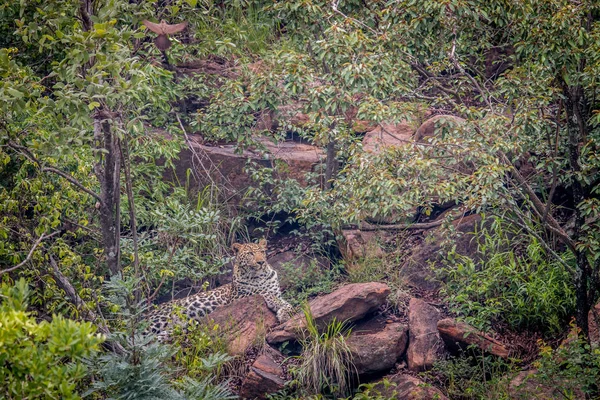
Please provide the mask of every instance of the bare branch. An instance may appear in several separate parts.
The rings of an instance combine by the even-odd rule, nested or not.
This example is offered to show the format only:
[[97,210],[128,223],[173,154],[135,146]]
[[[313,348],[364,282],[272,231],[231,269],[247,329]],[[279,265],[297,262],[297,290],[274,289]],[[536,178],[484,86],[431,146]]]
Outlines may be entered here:
[[30,161],[38,166],[42,172],[51,172],[60,176],[66,179],[72,184],[93,197],[99,201],[103,201],[99,195],[87,188],[71,175],[57,168],[53,167],[44,167],[40,161],[25,147],[10,141],[8,144],[8,146],[17,152],[22,155]]
[[7,269],[3,270],[0,271],[0,275],[10,272],[22,267],[23,266],[30,260],[33,255],[34,252],[43,240],[50,238],[60,233],[60,231],[56,231],[48,235],[44,234],[43,234],[38,238],[30,250],[27,256],[23,261],[16,265]]

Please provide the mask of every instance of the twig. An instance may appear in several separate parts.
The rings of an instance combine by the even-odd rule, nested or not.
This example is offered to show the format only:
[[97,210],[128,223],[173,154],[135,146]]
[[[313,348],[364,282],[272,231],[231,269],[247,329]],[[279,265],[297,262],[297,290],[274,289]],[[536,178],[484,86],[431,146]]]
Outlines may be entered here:
[[23,261],[16,265],[7,269],[0,271],[0,275],[10,272],[22,267],[24,265],[30,260],[35,250],[40,244],[43,240],[50,238],[60,233],[60,231],[56,231],[48,235],[44,234],[43,234],[38,238],[30,250],[27,256]]

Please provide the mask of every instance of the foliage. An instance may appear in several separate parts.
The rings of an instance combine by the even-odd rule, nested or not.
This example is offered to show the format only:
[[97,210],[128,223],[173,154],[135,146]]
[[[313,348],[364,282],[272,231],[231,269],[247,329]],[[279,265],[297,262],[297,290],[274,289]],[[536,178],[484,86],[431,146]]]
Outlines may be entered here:
[[312,259],[308,264],[301,263],[302,267],[298,268],[298,263],[292,261],[281,264],[282,272],[280,276],[281,285],[285,286],[285,295],[292,305],[298,306],[304,303],[310,298],[316,295],[329,293],[333,291],[336,285],[341,278],[341,270],[339,266],[335,265],[328,269],[323,267],[316,259]]
[[[87,394],[96,393],[116,399],[196,399],[212,398],[216,400],[233,398],[224,384],[215,382],[218,368],[229,359],[226,355],[218,353],[218,348],[212,354],[206,347],[201,357],[186,358],[186,348],[178,347],[182,343],[177,341],[172,345],[158,343],[155,337],[142,331],[143,325],[139,323],[144,307],[144,300],[136,304],[134,296],[140,282],[134,278],[122,279],[115,277],[105,284],[112,303],[117,306],[113,314],[126,322],[122,331],[113,333],[113,340],[117,340],[125,349],[122,354],[112,352],[104,354],[91,361],[91,369],[94,379],[92,388]],[[193,376],[181,376],[180,369]],[[203,374],[198,373],[201,367]]]
[[227,343],[218,334],[219,326],[215,324],[212,328],[208,325],[198,324],[194,319],[186,325],[185,329],[178,327],[174,331],[172,337],[172,344],[176,351],[173,357],[174,364],[181,369],[180,374],[194,379],[205,379],[207,375],[211,376],[220,377],[223,364],[233,359],[227,355]]
[[540,352],[540,358],[534,363],[538,371],[534,377],[547,386],[559,391],[562,397],[568,399],[578,398],[582,392],[590,398],[596,398],[600,393],[598,383],[600,379],[600,351],[597,347],[592,349],[587,341],[577,336],[577,329],[572,325],[575,335],[571,335],[564,343],[554,350],[546,344],[541,343]]
[[507,400],[511,398],[508,390],[509,382],[506,378],[506,374],[515,370],[516,366],[497,357],[480,353],[475,355],[464,355],[435,363],[432,371],[427,373],[430,379],[434,379],[443,384],[449,397],[453,399],[482,399]]
[[[551,259],[537,238],[511,226],[501,219],[496,219],[489,227],[485,226],[473,237],[477,242],[477,254],[473,257],[461,255],[454,250],[450,251],[446,262],[447,266],[438,270],[440,278],[444,283],[443,291],[451,305],[453,311],[464,317],[468,323],[482,329],[488,329],[497,322],[503,322],[513,329],[527,329],[540,331],[546,333],[561,333],[575,307],[575,296],[569,271],[561,264]],[[567,252],[565,258],[570,257]]]
[[349,394],[352,380],[356,375],[351,353],[345,340],[350,333],[345,323],[334,320],[329,323],[321,333],[311,313],[309,305],[305,302],[304,313],[307,323],[305,335],[300,341],[303,348],[300,363],[294,372],[295,378],[299,383],[301,390],[313,395],[321,393],[338,397],[345,394]]
[[37,322],[27,309],[27,299],[29,295],[28,285],[23,278],[11,285],[5,282],[0,287],[0,296],[3,300],[0,304],[0,344],[0,384],[2,392],[0,397],[10,399],[45,399],[49,398],[76,399],[80,398],[77,386],[86,375],[87,370],[82,360],[95,354],[103,340],[100,335],[96,335],[94,327],[89,322],[79,322],[66,319],[59,315],[54,315],[51,321]]

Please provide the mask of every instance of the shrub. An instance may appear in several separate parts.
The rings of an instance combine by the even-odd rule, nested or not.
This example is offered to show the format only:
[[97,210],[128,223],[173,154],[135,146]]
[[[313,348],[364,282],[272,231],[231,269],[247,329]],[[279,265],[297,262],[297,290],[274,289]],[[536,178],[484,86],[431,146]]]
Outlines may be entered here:
[[351,382],[354,377],[355,368],[352,362],[352,356],[345,339],[350,333],[346,323],[334,320],[330,322],[324,331],[320,333],[309,307],[306,303],[303,311],[307,322],[307,329],[304,337],[300,341],[303,347],[303,351],[300,357],[300,364],[295,372],[296,378],[302,390],[315,395],[320,393],[333,395],[337,398],[342,395],[349,395],[351,388]]
[[439,271],[440,279],[445,282],[443,292],[447,297],[453,311],[464,317],[471,324],[483,329],[489,328],[493,323],[501,321],[507,323],[509,327],[539,330],[545,333],[554,333],[562,331],[575,307],[575,296],[570,273],[560,262],[550,259],[543,246],[536,238],[519,231],[512,230],[499,219],[489,228],[483,228],[477,244],[479,260],[450,251],[448,255],[447,266]]
[[0,386],[0,398],[15,399],[44,399],[49,398],[76,399],[80,398],[76,390],[77,384],[86,375],[86,367],[82,359],[95,353],[103,339],[100,335],[95,335],[95,329],[89,322],[78,322],[66,319],[59,315],[54,315],[51,322],[43,321],[38,323],[26,310],[29,291],[26,281],[22,278],[13,286],[3,283],[0,287],[0,296],[3,300],[0,304]]

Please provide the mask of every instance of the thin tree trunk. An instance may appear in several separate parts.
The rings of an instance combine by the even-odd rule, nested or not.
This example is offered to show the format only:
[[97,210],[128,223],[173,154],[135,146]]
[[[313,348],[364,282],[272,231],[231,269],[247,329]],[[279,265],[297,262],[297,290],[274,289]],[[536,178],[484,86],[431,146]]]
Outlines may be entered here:
[[95,123],[96,153],[98,159],[94,168],[101,187],[101,200],[98,205],[100,216],[100,224],[107,267],[112,275],[118,274],[121,270],[120,263],[120,184],[121,160],[118,136],[112,130],[110,124],[106,118],[106,113],[97,113]]
[[[563,81],[563,92],[566,98],[566,108],[568,123],[568,130],[569,142],[568,147],[569,165],[573,175],[572,183],[573,197],[575,212],[575,222],[572,239],[575,243],[579,242],[585,222],[585,217],[580,207],[586,196],[585,190],[579,178],[581,172],[580,157],[580,144],[586,136],[586,122],[580,108],[583,97],[583,90],[580,86],[569,87]],[[576,299],[576,322],[582,333],[588,338],[588,315],[590,307],[590,302],[588,298],[588,286],[590,278],[590,265],[585,250],[575,250],[576,262],[576,271],[574,280]]]
[[330,190],[332,186],[332,181],[334,177],[337,163],[336,156],[336,143],[332,138],[327,145],[326,161],[325,180],[324,184],[325,190]]

